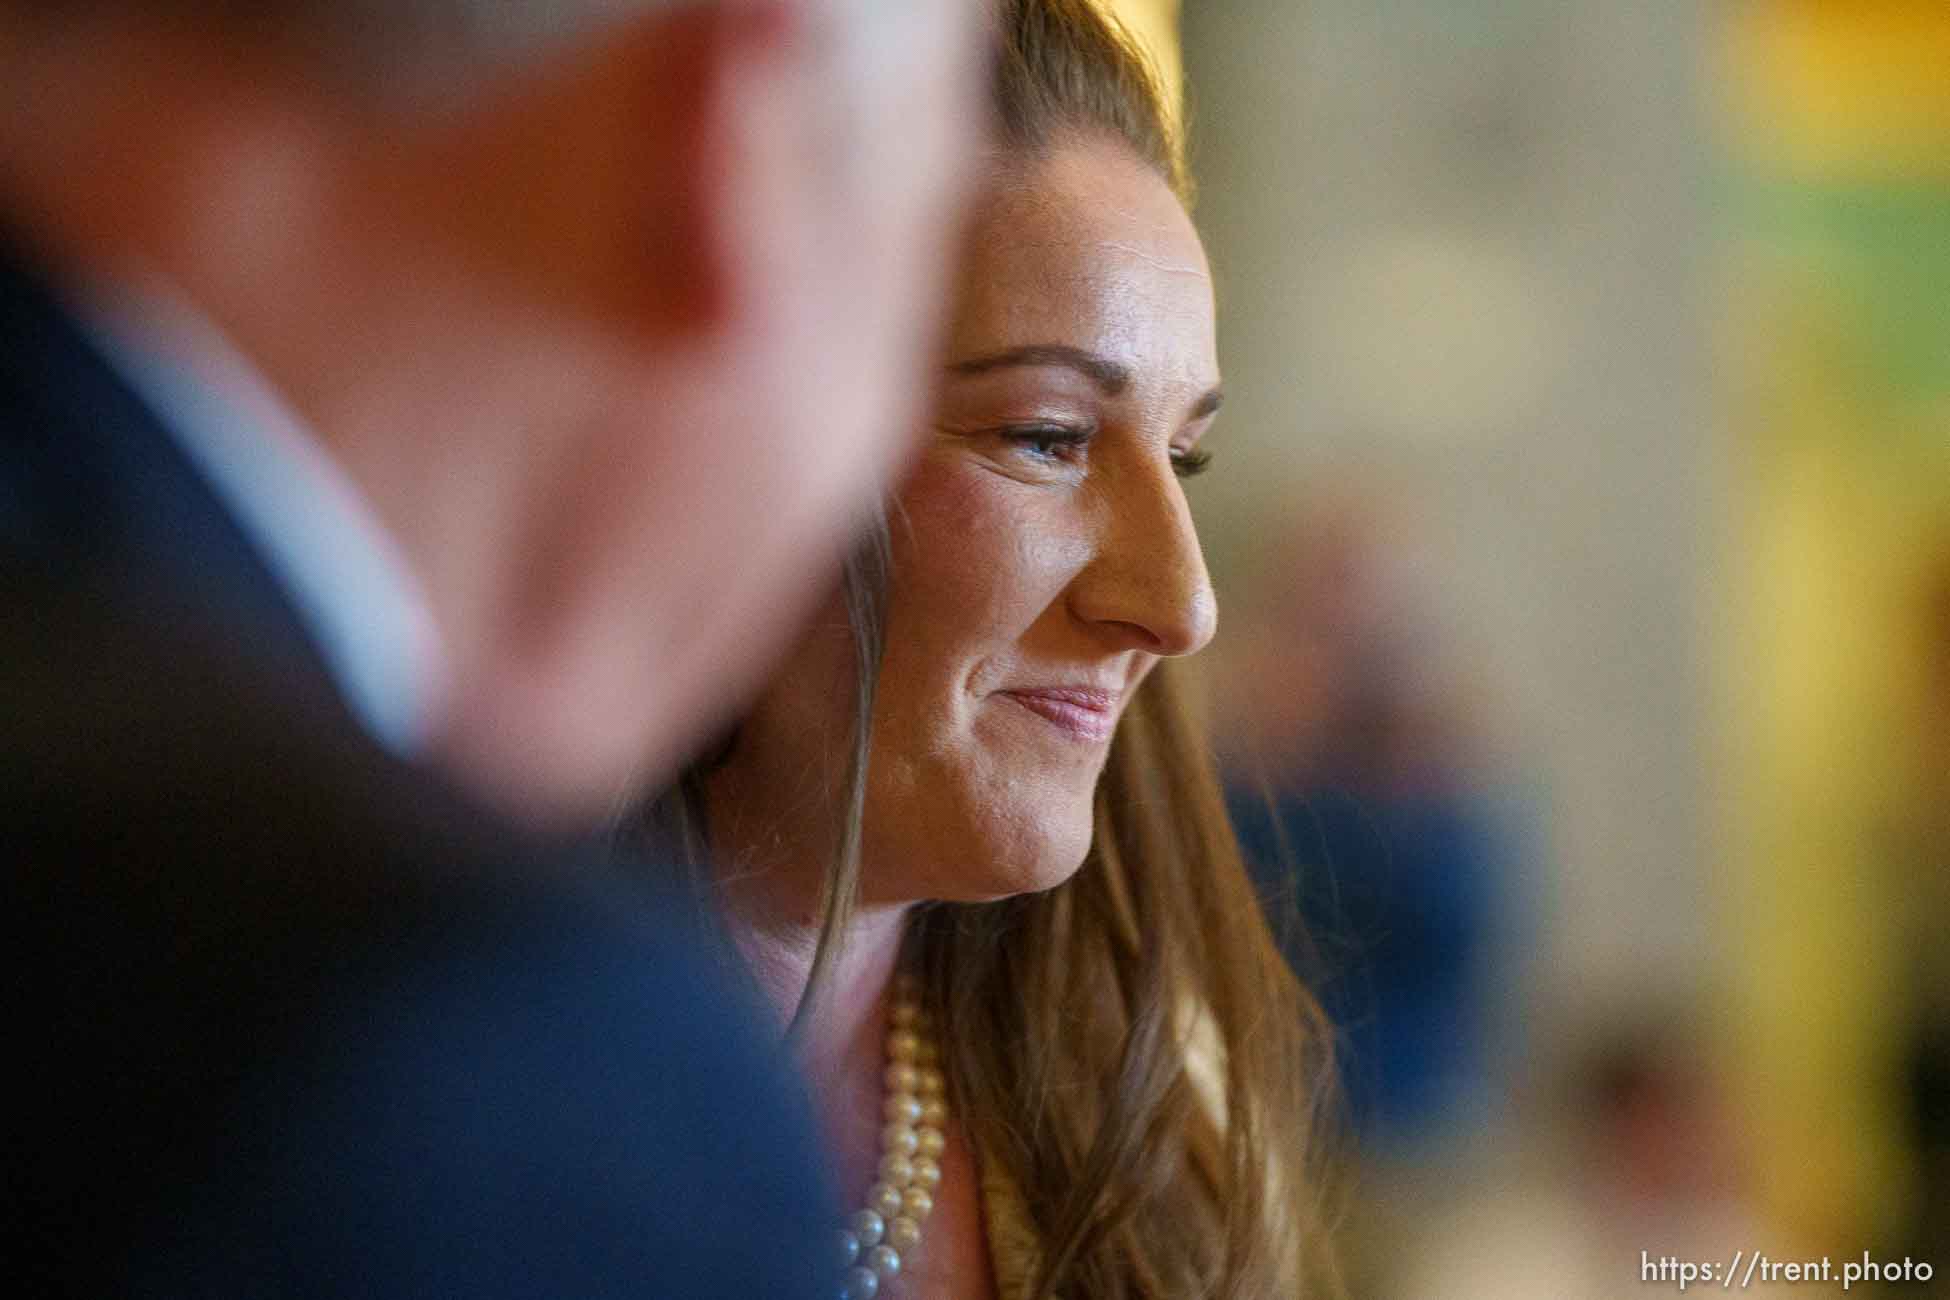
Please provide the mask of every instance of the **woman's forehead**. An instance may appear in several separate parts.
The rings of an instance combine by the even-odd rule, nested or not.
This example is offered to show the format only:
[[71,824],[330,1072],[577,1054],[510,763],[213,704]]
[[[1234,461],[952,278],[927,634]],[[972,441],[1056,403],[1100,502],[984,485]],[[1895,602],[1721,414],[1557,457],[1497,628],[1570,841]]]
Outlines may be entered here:
[[1086,145],[1063,151],[1010,177],[978,214],[950,344],[955,355],[1041,343],[1060,343],[1103,353],[1140,368],[1189,368],[1216,375],[1212,282],[1200,242],[1188,217],[1164,180],[1119,147]]

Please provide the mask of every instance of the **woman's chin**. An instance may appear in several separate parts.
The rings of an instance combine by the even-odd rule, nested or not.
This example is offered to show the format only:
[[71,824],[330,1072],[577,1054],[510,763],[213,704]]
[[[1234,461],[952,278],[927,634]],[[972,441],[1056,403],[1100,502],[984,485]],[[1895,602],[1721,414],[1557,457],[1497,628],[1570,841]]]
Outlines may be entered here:
[[973,854],[956,862],[952,875],[943,880],[945,901],[986,902],[1053,889],[1069,881],[1083,865],[1091,846],[1091,829],[1087,822],[1081,826],[1054,828],[1033,839],[1012,837],[1006,842],[995,842],[980,836],[976,841],[992,845],[987,852]]

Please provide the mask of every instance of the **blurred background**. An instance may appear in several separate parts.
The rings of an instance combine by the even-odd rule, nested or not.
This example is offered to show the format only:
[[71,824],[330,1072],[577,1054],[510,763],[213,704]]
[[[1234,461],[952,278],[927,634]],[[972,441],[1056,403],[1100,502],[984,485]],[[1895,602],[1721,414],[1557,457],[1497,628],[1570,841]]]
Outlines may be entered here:
[[1642,1254],[1724,1262],[1738,1249],[1787,1258],[1928,1262],[1938,1276],[1897,1291],[1950,1296],[1950,2],[1935,0],[1120,0],[1117,7],[1183,81],[1201,221],[1218,278],[1228,399],[1213,472],[1192,488],[1225,611],[1206,669],[1236,815],[1276,901],[1298,905],[1311,940],[1293,953],[1340,1023],[1355,1154],[1346,1211],[1350,1282],[1360,1298],[1643,1296]]

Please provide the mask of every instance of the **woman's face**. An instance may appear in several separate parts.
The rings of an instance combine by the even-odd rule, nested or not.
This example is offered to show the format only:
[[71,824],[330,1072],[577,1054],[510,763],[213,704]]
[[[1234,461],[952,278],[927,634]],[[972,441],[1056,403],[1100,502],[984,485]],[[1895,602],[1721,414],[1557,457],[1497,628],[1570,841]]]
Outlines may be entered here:
[[[920,456],[889,510],[893,564],[866,815],[863,890],[868,901],[989,899],[1058,885],[1079,867],[1091,843],[1093,794],[1117,720],[1158,658],[1198,651],[1214,633],[1216,608],[1180,479],[1200,466],[1199,442],[1219,406],[1213,289],[1199,238],[1167,183],[1118,143],[1080,140],[1043,160],[1012,167],[978,215],[931,428]],[[846,733],[848,664],[835,609],[748,722],[739,748],[771,748],[769,796],[789,799],[793,777],[831,763],[832,739]]]

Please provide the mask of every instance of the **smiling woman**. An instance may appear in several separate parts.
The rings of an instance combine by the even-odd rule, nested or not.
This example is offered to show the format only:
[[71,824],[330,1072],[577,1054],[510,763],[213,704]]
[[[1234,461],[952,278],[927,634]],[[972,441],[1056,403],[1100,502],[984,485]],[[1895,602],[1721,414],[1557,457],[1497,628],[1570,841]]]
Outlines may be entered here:
[[1082,864],[1092,839],[1093,796],[1117,720],[1161,659],[1200,650],[1215,630],[1215,603],[1180,480],[1212,418],[1218,381],[1211,285],[1198,239],[1182,206],[1154,170],[1117,140],[1080,138],[1042,158],[1014,162],[979,216],[931,436],[899,496],[866,825],[864,901],[924,898],[974,902],[1058,886]]
[[1331,1288],[1317,1215],[1310,1125],[1326,1092],[1326,1030],[1273,944],[1223,812],[1203,736],[1188,722],[1168,661],[1198,652],[1215,633],[1216,605],[1182,482],[1210,462],[1203,443],[1221,405],[1211,274],[1186,205],[1178,149],[1142,59],[1086,0],[1016,0],[1006,5],[997,104],[1004,131],[971,237],[929,427],[877,540],[723,750],[650,811],[648,821],[681,832],[733,937],[794,1034],[822,1108],[846,1193],[870,1206],[840,1239],[849,1295],[945,1297],[1297,1296]]

